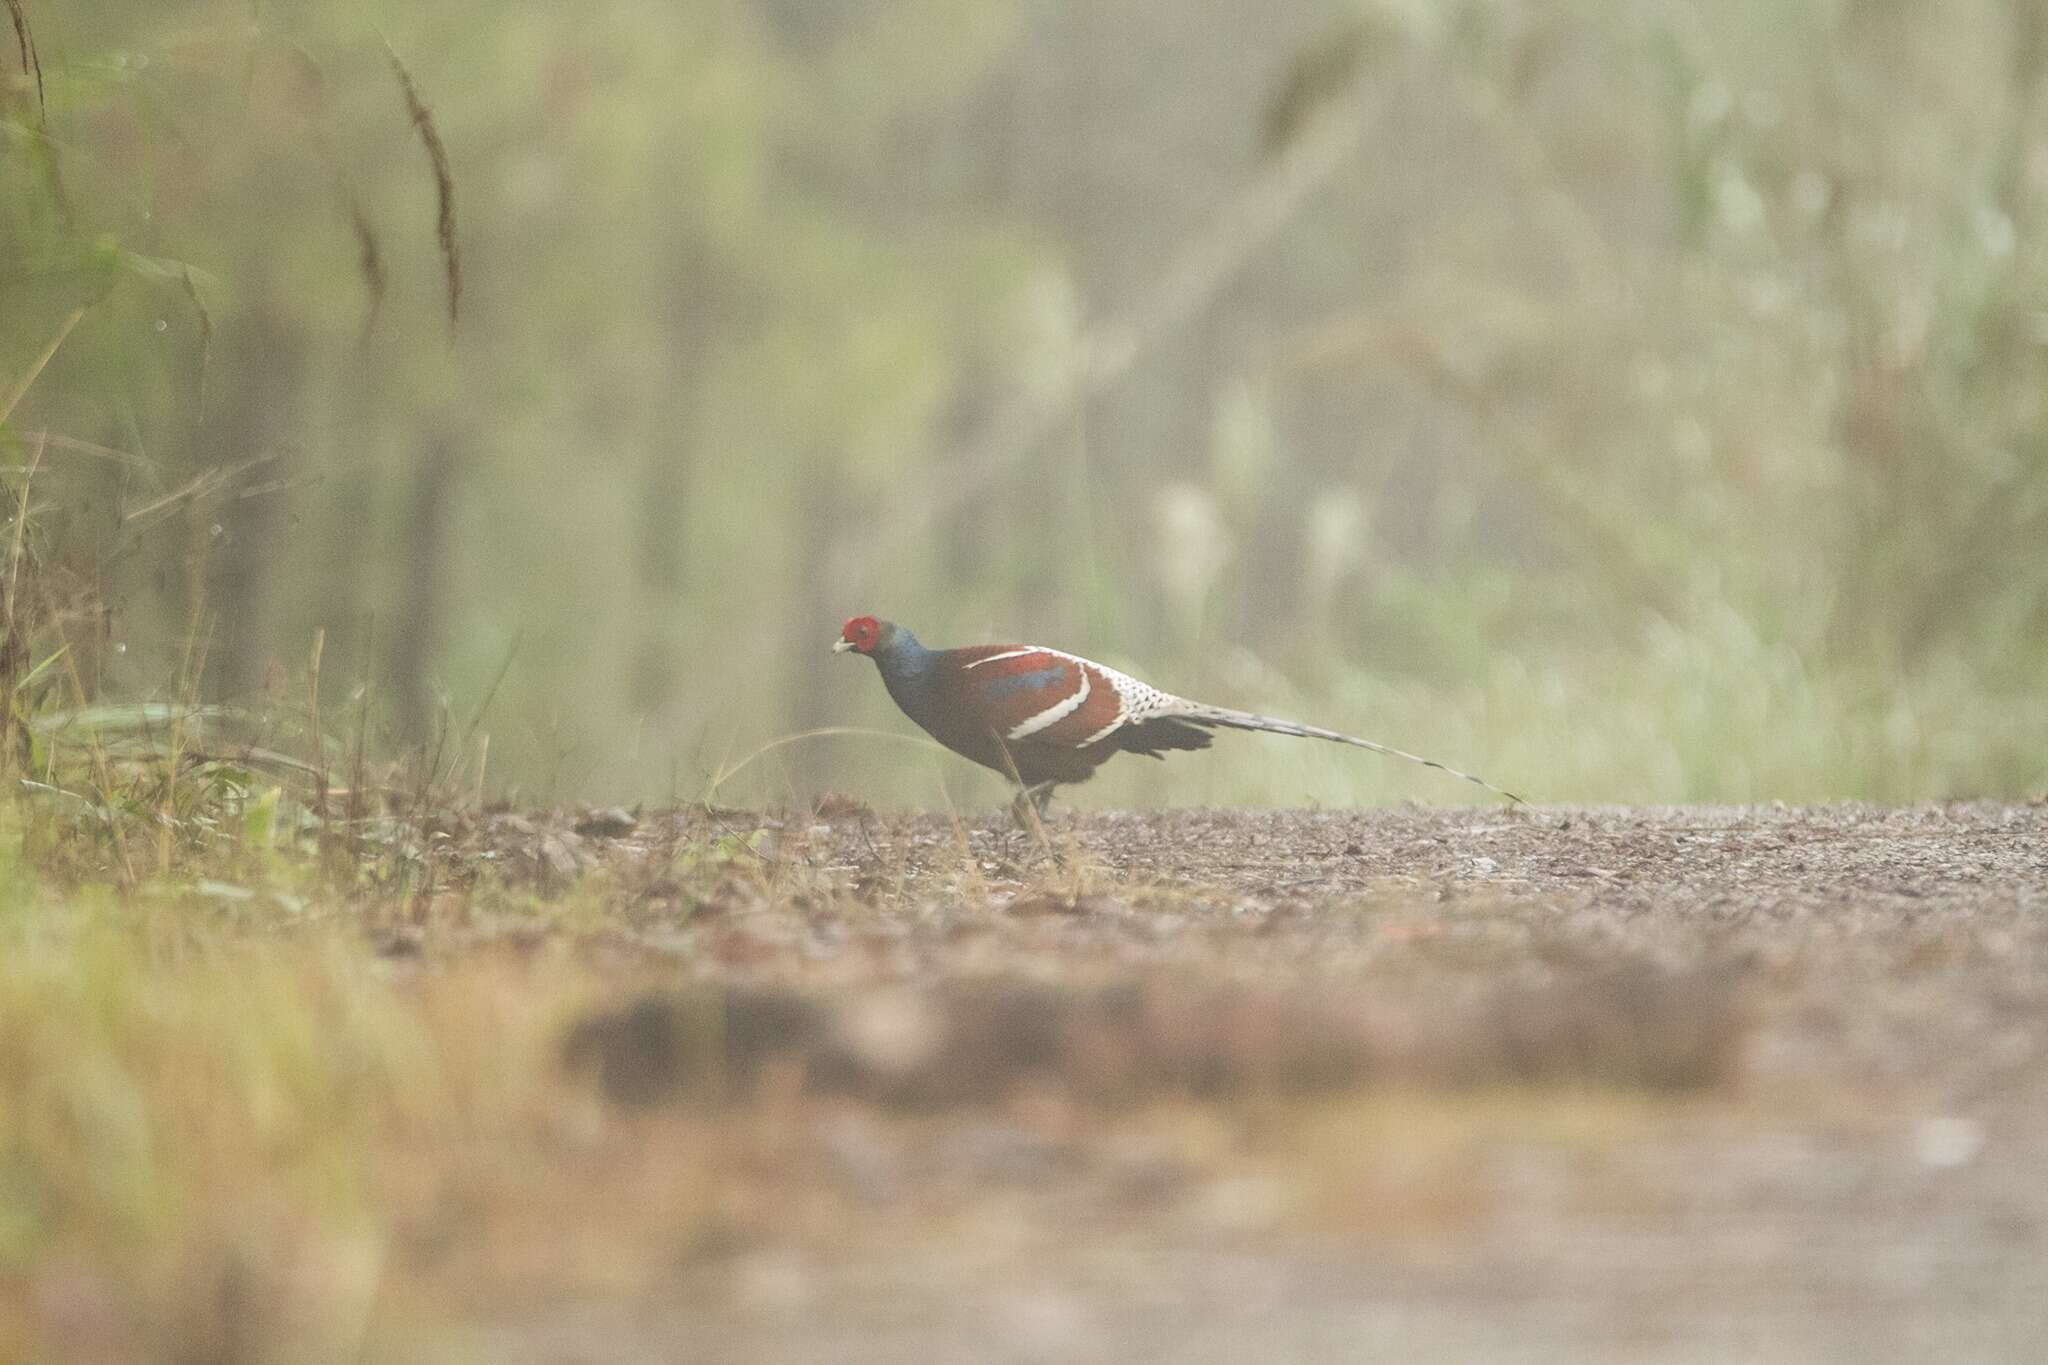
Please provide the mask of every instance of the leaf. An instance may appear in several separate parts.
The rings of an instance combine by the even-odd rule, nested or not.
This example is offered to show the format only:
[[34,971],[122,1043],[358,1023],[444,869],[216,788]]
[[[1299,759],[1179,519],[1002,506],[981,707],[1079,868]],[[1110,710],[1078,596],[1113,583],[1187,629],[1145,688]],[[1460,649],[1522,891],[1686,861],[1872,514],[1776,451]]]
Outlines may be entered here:
[[31,668],[16,684],[15,690],[18,695],[23,691],[38,677],[66,654],[71,646],[66,643],[42,661]]

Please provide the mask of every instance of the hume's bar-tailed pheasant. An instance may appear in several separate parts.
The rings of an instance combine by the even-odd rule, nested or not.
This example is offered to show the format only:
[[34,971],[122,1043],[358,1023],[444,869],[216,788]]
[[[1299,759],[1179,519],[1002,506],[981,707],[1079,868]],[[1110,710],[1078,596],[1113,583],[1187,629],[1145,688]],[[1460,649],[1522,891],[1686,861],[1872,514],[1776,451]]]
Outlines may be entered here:
[[873,658],[893,699],[906,714],[944,746],[1019,783],[1018,815],[1026,798],[1041,810],[1055,785],[1083,782],[1112,755],[1127,752],[1162,758],[1165,751],[1209,748],[1215,727],[1257,731],[1343,743],[1435,768],[1519,803],[1521,798],[1447,765],[1371,741],[1271,717],[1197,703],[1164,692],[1116,670],[1054,649],[1012,644],[929,650],[904,627],[866,615],[846,621],[833,652],[853,651]]

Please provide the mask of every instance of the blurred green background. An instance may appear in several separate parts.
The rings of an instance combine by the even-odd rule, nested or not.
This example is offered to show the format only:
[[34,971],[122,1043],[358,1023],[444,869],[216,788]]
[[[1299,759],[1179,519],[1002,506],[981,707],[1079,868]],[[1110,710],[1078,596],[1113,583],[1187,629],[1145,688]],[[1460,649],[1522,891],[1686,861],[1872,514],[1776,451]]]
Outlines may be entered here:
[[[1338,727],[1464,765],[1538,800],[1634,801],[2029,796],[2048,786],[2048,22],[2032,0],[1644,3],[848,0],[400,5],[21,1],[43,76],[0,47],[0,402],[83,309],[0,433],[33,567],[35,659],[67,639],[87,699],[200,695],[264,716],[304,705],[308,652],[323,629],[322,697],[365,710],[380,752],[437,751],[465,785],[522,800],[697,798],[717,771],[775,737],[831,724],[910,732],[866,664],[825,652],[846,615],[889,615],[936,645],[1022,638],[1095,655],[1175,691]],[[1239,736],[1166,766],[1126,758],[1072,797],[1086,804],[1460,802],[1471,788],[1348,750]],[[861,735],[782,746],[725,785],[720,800],[776,800],[832,788],[885,804],[991,803],[1002,784],[954,758]],[[434,178],[379,38],[408,66],[448,148],[463,280],[459,324],[448,327]]]

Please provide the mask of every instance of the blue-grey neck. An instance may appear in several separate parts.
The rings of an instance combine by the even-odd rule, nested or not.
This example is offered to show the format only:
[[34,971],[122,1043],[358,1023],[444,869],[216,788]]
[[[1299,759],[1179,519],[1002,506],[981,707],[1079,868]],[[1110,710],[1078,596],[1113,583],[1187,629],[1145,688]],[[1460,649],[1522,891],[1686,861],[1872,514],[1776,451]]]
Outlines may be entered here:
[[911,631],[892,622],[883,622],[878,643],[871,653],[893,698],[912,718],[920,718],[920,713],[939,654],[923,646]]

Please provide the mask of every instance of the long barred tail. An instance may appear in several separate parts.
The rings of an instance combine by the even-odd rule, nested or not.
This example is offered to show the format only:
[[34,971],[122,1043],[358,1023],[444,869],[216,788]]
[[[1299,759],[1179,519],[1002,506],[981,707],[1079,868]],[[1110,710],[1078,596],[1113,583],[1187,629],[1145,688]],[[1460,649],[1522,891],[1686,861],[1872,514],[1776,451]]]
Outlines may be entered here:
[[1472,774],[1464,772],[1437,761],[1382,744],[1330,730],[1252,713],[1195,703],[1184,703],[1185,709],[1176,708],[1171,714],[1177,719],[1204,726],[1216,726],[1330,741],[1358,747],[1441,771],[1495,793],[1514,804],[1527,804],[1523,798]]

